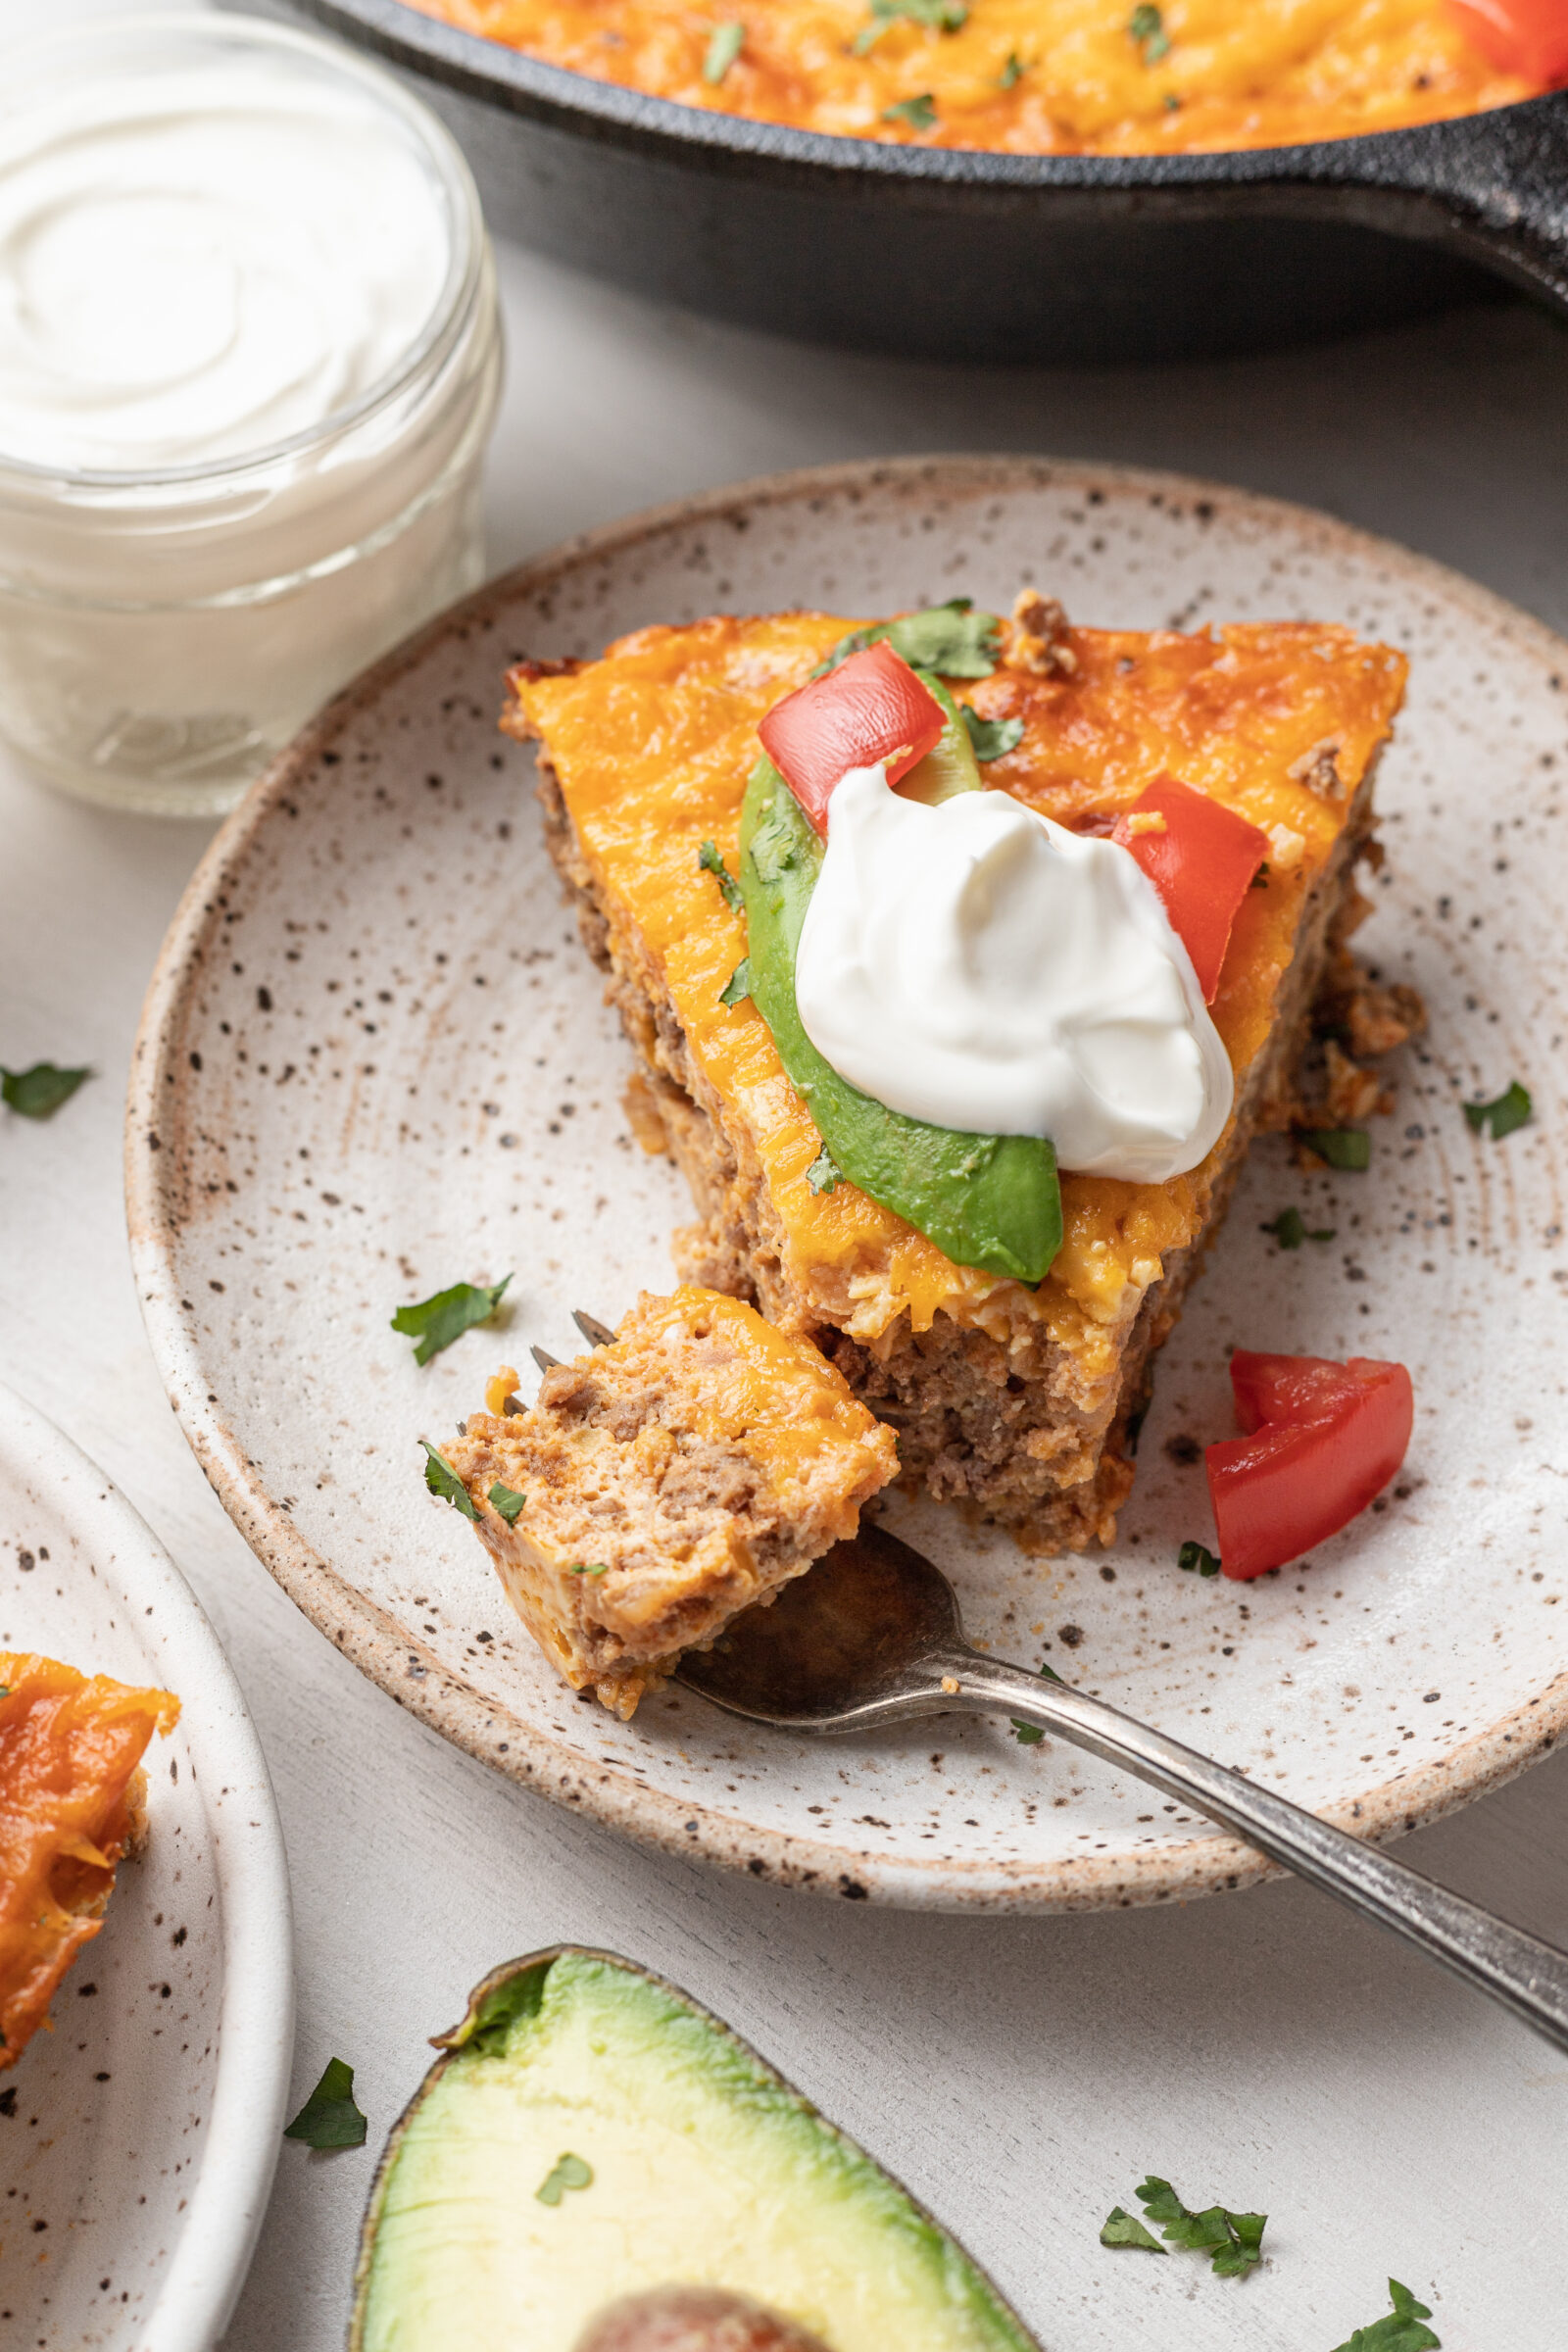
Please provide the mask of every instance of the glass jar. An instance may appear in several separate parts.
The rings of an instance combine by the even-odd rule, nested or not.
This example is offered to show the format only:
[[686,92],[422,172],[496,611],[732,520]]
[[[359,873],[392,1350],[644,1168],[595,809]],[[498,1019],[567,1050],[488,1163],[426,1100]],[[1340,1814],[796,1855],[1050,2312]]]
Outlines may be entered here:
[[442,124],[383,72],[319,39],[254,20],[174,16],[90,22],[9,60],[0,106],[0,188],[11,135],[79,102],[84,80],[129,104],[183,74],[246,71],[258,57],[308,76],[323,116],[351,103],[363,126],[368,104],[416,166],[446,256],[439,291],[417,330],[374,381],[314,422],[267,445],[191,463],[104,470],[0,454],[0,731],[28,764],[73,794],[120,808],[191,815],[222,812],[314,710],[357,671],[483,577],[480,467],[500,390],[501,349],[494,268],[470,172]]

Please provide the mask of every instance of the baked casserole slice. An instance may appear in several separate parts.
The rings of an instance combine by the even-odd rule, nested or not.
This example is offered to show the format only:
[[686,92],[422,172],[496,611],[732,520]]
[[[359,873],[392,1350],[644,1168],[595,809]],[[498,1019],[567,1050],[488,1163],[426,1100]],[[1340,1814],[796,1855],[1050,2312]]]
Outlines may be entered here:
[[[1039,1287],[954,1262],[914,1228],[845,1181],[813,1189],[822,1142],[759,1011],[729,984],[748,943],[705,843],[737,872],[741,808],[763,715],[809,677],[859,622],[811,612],[649,627],[616,642],[597,662],[519,663],[510,675],[506,729],[535,743],[548,841],[645,1071],[627,1105],[644,1144],[671,1151],[689,1181],[700,1217],[676,1242],[682,1275],[752,1301],[781,1330],[813,1342],[899,1438],[903,1476],[973,1506],[1040,1553],[1108,1541],[1132,1479],[1128,1436],[1145,1404],[1150,1355],[1171,1329],[1255,1131],[1288,1125],[1314,999],[1327,979],[1356,994],[1342,944],[1365,906],[1354,888],[1355,859],[1371,851],[1375,763],[1404,691],[1404,658],[1330,623],[1245,624],[1188,634],[1070,628],[1054,604],[1025,590],[999,635],[992,674],[946,681],[1007,750],[986,760],[983,781],[1074,831],[1106,832],[1156,780],[1173,777],[1234,810],[1268,835],[1267,862],[1238,913],[1210,1011],[1236,1074],[1236,1108],[1218,1144],[1193,1172],[1156,1184],[1061,1173],[1062,1248]],[[1404,1032],[1385,1004],[1383,1043]]]
[[690,1286],[665,1298],[643,1295],[611,1344],[546,1373],[534,1407],[507,1412],[510,1369],[491,1384],[492,1411],[473,1415],[444,1456],[467,1491],[478,1535],[490,1552],[512,1605],[565,1680],[626,1718],[688,1647],[707,1645],[738,1611],[765,1600],[858,1527],[860,1506],[897,1474],[896,1439],[852,1395],[844,1378],[808,1341],[775,1328],[739,1299]]

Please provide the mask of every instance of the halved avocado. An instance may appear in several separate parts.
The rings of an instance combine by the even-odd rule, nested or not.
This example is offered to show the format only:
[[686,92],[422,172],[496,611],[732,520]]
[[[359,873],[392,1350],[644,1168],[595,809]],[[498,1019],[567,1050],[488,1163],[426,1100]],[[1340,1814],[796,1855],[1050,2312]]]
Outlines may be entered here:
[[612,1954],[565,1946],[510,1962],[484,1981],[388,2142],[371,2193],[362,2237],[349,2352],[578,2352],[614,2306],[645,2296],[653,2310],[672,2287],[714,2289],[816,2338],[827,2352],[1033,2352],[1041,2348],[960,2247],[868,2156],[824,2119],[723,2024],[670,1984]]

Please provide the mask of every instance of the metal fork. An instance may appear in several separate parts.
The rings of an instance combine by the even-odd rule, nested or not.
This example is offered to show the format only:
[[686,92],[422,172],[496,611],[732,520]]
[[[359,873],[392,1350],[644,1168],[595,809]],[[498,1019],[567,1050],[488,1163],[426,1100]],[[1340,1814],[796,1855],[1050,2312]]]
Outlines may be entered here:
[[1557,2045],[1568,2050],[1568,1956],[1263,1787],[1079,1690],[981,1654],[964,1642],[956,1598],[945,1576],[919,1552],[880,1530],[866,1527],[783,1589],[771,1605],[751,1609],[730,1623],[710,1650],[686,1654],[676,1679],[723,1708],[771,1727],[817,1733],[863,1732],[928,1715],[1001,1711],[1073,1742],[1185,1802],[1446,1967]]

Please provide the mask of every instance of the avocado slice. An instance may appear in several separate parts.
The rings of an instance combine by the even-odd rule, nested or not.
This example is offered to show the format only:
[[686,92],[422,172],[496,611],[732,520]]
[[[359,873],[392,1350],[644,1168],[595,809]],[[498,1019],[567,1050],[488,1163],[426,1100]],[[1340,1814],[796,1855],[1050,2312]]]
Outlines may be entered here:
[[902,796],[934,807],[961,792],[984,790],[973,742],[955,698],[940,678],[930,671],[916,670],[917,677],[944,712],[944,732],[932,750],[901,780],[897,789]]
[[[799,939],[824,853],[816,833],[776,768],[764,755],[753,769],[742,808],[739,879],[748,917],[749,995],[770,1029],[783,1066],[815,1119],[834,1169],[925,1235],[954,1262],[1038,1285],[1062,1244],[1060,1196],[1054,1146],[1042,1138],[982,1136],[937,1127],[897,1112],[847,1083],[817,1051],[805,1031],[796,1004],[795,971]],[[950,695],[921,673],[949,713],[949,728],[911,777],[946,799],[953,789],[981,788],[973,751]],[[940,762],[932,780],[923,771]]]
[[508,1963],[475,1988],[464,2023],[436,2043],[444,2051],[391,2135],[374,2182],[362,2236],[349,2352],[564,2352],[592,2343],[630,2297],[667,2303],[674,2288],[708,2288],[778,2316],[785,2344],[811,2337],[838,2352],[1041,2352],[969,2257],[861,2150],[829,2124],[724,2025],[669,1984],[612,1954],[562,1946]]

